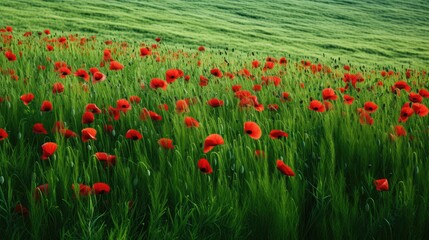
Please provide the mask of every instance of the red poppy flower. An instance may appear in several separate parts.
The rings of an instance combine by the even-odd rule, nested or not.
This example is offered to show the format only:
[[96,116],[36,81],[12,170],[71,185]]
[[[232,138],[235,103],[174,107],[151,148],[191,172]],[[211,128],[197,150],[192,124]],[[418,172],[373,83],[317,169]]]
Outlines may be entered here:
[[239,91],[242,87],[241,85],[233,85],[232,87],[232,91],[235,92]]
[[102,73],[98,71],[96,72],[94,72],[93,75],[92,79],[92,83],[95,83],[93,84],[98,83],[104,81],[106,78],[106,76]]
[[125,136],[127,139],[138,140],[142,139],[143,136],[142,135],[139,131],[133,129],[129,129],[131,130],[128,130]]
[[338,96],[337,96],[332,88],[326,88],[322,90],[322,95],[324,100],[337,100]]
[[13,28],[10,26],[6,26],[5,30],[8,32],[13,32]]
[[395,83],[391,88],[392,92],[396,89],[400,89],[401,90],[403,89],[407,91],[408,92],[412,91],[411,90],[411,87],[404,81],[399,81]]
[[260,62],[258,60],[254,60],[253,62],[252,60],[252,67],[254,68],[258,68],[260,66]]
[[240,99],[241,99],[252,96],[252,93],[246,90],[240,90],[236,92],[235,91],[235,95],[234,93],[235,97],[236,97]]
[[77,77],[78,77],[82,78],[84,81],[88,82],[90,77],[87,71],[83,69],[79,69],[73,74]]
[[162,120],[162,116],[161,116],[155,112],[151,111],[148,111],[149,115],[150,118],[155,121],[160,121]]
[[20,98],[24,104],[24,105],[28,105],[34,98],[34,95],[32,93],[29,93],[22,95]]
[[346,65],[345,64],[343,68],[345,69],[343,70],[350,71],[350,66]]
[[62,67],[58,69],[59,75],[60,73],[60,78],[64,78],[71,74],[71,70],[67,67]]
[[394,127],[396,135],[399,136],[406,136],[407,134],[407,133],[404,127],[400,125],[398,125]]
[[349,95],[344,94],[346,95],[343,96],[344,102],[344,103],[349,105],[353,103],[354,99],[355,98]]
[[147,47],[142,47],[144,48],[140,48],[140,55],[141,57],[145,57],[151,55],[152,53],[151,49]]
[[360,108],[358,110],[359,116],[359,120],[361,124],[365,124],[372,125],[374,123],[374,119],[372,118],[368,112]]
[[167,69],[165,76],[167,83],[169,83],[169,84],[173,82],[178,78],[180,77],[180,74],[178,70],[176,69],[169,69],[168,71]]
[[220,107],[220,106],[224,105],[224,101],[222,100],[220,100],[216,98],[213,98],[209,100],[208,99],[207,104],[214,108],[216,107]]
[[184,76],[184,79],[187,83],[189,81],[191,77],[189,75],[185,75],[187,76]]
[[177,113],[181,113],[188,112],[189,110],[189,108],[187,102],[184,100],[178,100],[176,103],[176,111]]
[[42,154],[41,159],[44,160],[48,159],[49,157],[53,155],[57,148],[58,147],[56,143],[52,142],[47,142],[42,145]]
[[254,107],[255,105],[254,101],[251,98],[247,97],[246,98],[242,98],[239,103],[239,105],[241,108]]
[[425,89],[420,89],[419,91],[419,95],[420,95],[424,98],[429,98],[429,91]]
[[286,58],[284,57],[282,57],[281,59],[280,57],[279,64],[283,65],[287,65],[288,62]]
[[262,90],[262,86],[258,84],[256,84],[251,88],[256,92],[261,91]]
[[5,57],[10,61],[16,61],[16,59],[17,59],[15,54],[10,51],[6,51],[5,53]]
[[93,68],[90,68],[89,72],[92,74],[96,74],[94,73],[99,72],[99,69],[95,67],[91,67]]
[[62,61],[57,61],[59,62],[55,62],[54,65],[54,71],[59,72],[59,69],[63,67],[68,68],[68,67],[67,63]]
[[117,105],[116,109],[121,111],[125,113],[130,110],[132,109],[132,108],[129,102],[125,99],[120,99],[117,101]]
[[94,122],[94,114],[91,112],[85,112],[82,116],[82,123],[85,124],[89,124]]
[[55,94],[64,92],[65,87],[64,86],[61,82],[57,82],[53,84],[52,91]]
[[199,86],[203,87],[208,85],[209,81],[210,80],[202,75],[201,74],[199,78],[200,80]]
[[33,133],[38,134],[48,134],[47,130],[44,127],[42,123],[37,123],[33,125]]
[[[81,184],[77,185],[79,186],[79,195],[82,196],[87,196],[91,195],[92,191],[91,187],[87,185]],[[73,183],[72,188],[72,190],[75,191],[75,186]]]
[[205,51],[205,47],[204,46],[200,46],[198,49],[198,51]]
[[19,203],[15,206],[15,207],[13,211],[18,214],[20,214],[24,216],[25,217],[29,216],[29,212],[28,208],[23,205]]
[[103,194],[111,192],[110,191],[110,186],[108,184],[101,182],[97,182],[99,183],[94,183],[92,187],[93,190],[95,194],[100,195],[98,194]]
[[423,104],[417,103],[413,103],[412,106],[412,108],[416,114],[422,117],[424,117],[428,115],[429,111],[429,109]]
[[[253,77],[252,76],[249,70],[245,68],[244,68],[240,70],[239,69],[238,75],[243,76],[249,79],[249,78]],[[253,78],[252,80],[254,80]]]
[[209,174],[211,174],[213,171],[207,159],[203,158],[201,158],[198,162],[198,167],[202,173]]
[[158,144],[165,149],[174,149],[173,142],[174,141],[168,138],[162,138],[158,140]]
[[412,70],[408,69],[405,74],[406,74],[406,78],[408,79],[411,78],[411,71]]
[[105,49],[103,52],[103,60],[100,64],[100,66],[104,66],[105,62],[109,62],[113,61],[113,59],[111,55],[111,51],[109,49]]
[[259,105],[261,104],[258,102],[258,98],[255,96],[249,96],[248,99],[250,99],[252,103],[255,108]]
[[2,128],[0,128],[0,141],[2,141],[6,139],[7,137],[8,139],[8,133]]
[[130,96],[130,102],[132,103],[139,104],[141,102],[141,98],[137,96]]
[[199,122],[195,119],[191,117],[185,117],[184,121],[186,126],[189,128],[193,127],[198,128],[199,126]]
[[34,197],[36,200],[40,200],[40,198],[44,195],[48,195],[49,191],[49,184],[44,184],[37,186],[35,189],[34,193]]
[[67,42],[67,38],[65,37],[59,37],[58,40],[58,42],[62,44],[66,44]]
[[423,101],[423,97],[420,95],[416,93],[412,92],[410,92],[408,97],[411,102],[416,103],[421,103]]
[[288,134],[285,132],[281,130],[272,130],[269,135],[271,137],[269,138],[275,139],[286,138],[288,137]]
[[82,132],[81,138],[83,142],[88,142],[90,140],[96,140],[96,136],[97,132],[94,128],[84,128],[83,130],[82,128],[81,134]]
[[217,68],[215,68],[210,71],[212,75],[218,78],[221,78],[223,75],[221,71]]
[[263,76],[261,77],[262,81],[262,85],[269,85],[271,83],[275,86],[279,86],[281,82],[281,78],[276,76]]
[[114,120],[117,121],[120,119],[120,111],[116,108],[111,107],[113,106],[109,106],[108,109],[109,115],[112,116],[113,116]]
[[167,84],[168,85],[166,81],[156,78],[152,78],[150,82],[150,86],[152,89],[156,89],[160,88],[164,90],[168,89],[167,88]]
[[287,176],[295,176],[295,174],[293,170],[281,160],[277,160],[276,162],[276,166],[279,171],[283,174]]
[[162,120],[162,116],[161,116],[156,113],[152,111],[150,111],[145,108],[144,107],[141,111],[140,115],[140,119],[143,120],[148,120],[146,119],[150,118],[155,121],[160,121]]
[[413,108],[406,106],[405,106],[401,108],[400,116],[399,118],[399,122],[406,122],[410,116],[411,116],[415,113],[414,112]]
[[388,180],[386,179],[376,179],[378,180],[374,180],[374,184],[376,188],[377,191],[388,191],[389,189]]
[[30,31],[28,31],[24,33],[23,36],[26,37],[32,36],[32,32]]
[[254,122],[249,121],[244,123],[244,129],[245,133],[249,135],[252,139],[258,140],[262,135],[262,132],[259,126],[259,125]]
[[319,112],[323,112],[325,111],[325,107],[323,103],[317,100],[313,100],[310,102],[310,106],[308,108],[311,110]]
[[46,48],[48,51],[53,51],[54,50],[54,46],[50,45],[52,44],[48,44],[47,43]]
[[98,105],[90,103],[86,105],[85,110],[87,112],[91,112],[95,114],[99,114],[102,113],[101,109],[96,106]]
[[369,113],[374,113],[378,108],[378,106],[373,102],[365,102],[364,107],[365,111]]
[[111,61],[110,63],[109,70],[113,70],[115,71],[122,70],[124,67],[120,62],[116,61]]
[[265,71],[269,69],[273,69],[275,65],[275,63],[270,61],[267,61],[264,66],[263,71]]
[[283,102],[288,102],[292,100],[289,93],[287,92],[282,92],[281,96],[280,97],[280,101]]
[[279,107],[278,104],[268,104],[267,108],[269,109],[267,110],[274,111],[278,111]]
[[259,112],[262,112],[264,109],[264,105],[262,104],[255,104],[254,109]]
[[107,166],[114,166],[116,163],[116,157],[115,155],[111,155],[104,152],[97,152],[95,155],[98,161],[104,162]]
[[45,112],[52,111],[53,107],[52,103],[49,101],[43,101],[41,106],[40,111]]
[[68,129],[60,129],[59,131],[61,135],[62,135],[66,138],[76,137],[77,135],[76,133]]
[[46,35],[50,35],[50,33],[51,33],[49,29],[45,29],[44,32]]
[[204,144],[204,153],[207,153],[212,150],[215,146],[219,145],[224,144],[224,139],[218,134],[211,134],[205,139]]

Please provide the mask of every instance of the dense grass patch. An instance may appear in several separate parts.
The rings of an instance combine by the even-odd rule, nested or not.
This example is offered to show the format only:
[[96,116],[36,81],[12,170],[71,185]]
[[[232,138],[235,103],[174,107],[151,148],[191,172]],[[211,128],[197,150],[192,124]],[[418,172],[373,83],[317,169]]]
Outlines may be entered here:
[[0,5],[0,235],[10,239],[429,239],[428,155],[429,128],[427,102],[429,97],[427,4],[423,1],[402,2],[398,1],[323,1],[245,1],[62,1],[4,1]]
[[196,45],[204,45],[219,49],[229,48],[246,52],[256,52],[267,54],[281,53],[296,56],[326,59],[332,58],[359,64],[373,64],[401,66],[428,64],[429,60],[427,13],[429,9],[425,1],[316,1],[193,1],[103,1],[99,0],[89,1],[52,1],[30,0],[16,1],[4,0],[0,5],[1,18],[0,25],[12,25],[20,29],[37,30],[48,28],[57,32],[91,34],[114,39],[139,41],[161,37],[171,45],[192,47]]

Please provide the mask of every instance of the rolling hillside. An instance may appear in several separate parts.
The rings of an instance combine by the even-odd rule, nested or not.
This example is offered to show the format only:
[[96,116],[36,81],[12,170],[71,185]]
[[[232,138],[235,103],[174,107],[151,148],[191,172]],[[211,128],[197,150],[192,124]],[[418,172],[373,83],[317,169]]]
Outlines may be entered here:
[[17,31],[40,31],[46,28],[67,33],[81,33],[87,35],[97,35],[103,38],[107,37],[140,41],[151,39],[160,36],[166,42],[180,46],[193,47],[200,45],[215,48],[240,50],[246,52],[259,52],[263,54],[283,55],[288,54],[301,58],[308,57],[325,57],[340,58],[342,62],[353,59],[353,63],[363,64],[398,65],[421,67],[427,66],[429,59],[429,19],[428,14],[429,8],[425,1],[349,1],[269,1],[206,1],[127,1],[96,0],[88,1],[58,1],[24,0],[20,1],[4,0],[0,3],[1,20],[0,25],[13,25]]

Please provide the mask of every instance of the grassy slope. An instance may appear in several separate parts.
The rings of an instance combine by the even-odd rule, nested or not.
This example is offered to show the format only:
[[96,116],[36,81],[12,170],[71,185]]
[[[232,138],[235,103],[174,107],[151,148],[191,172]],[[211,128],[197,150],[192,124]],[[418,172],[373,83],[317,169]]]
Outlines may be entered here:
[[99,0],[85,1],[55,1],[25,0],[21,1],[3,0],[0,4],[1,19],[0,25],[13,25],[20,31],[33,30],[38,31],[47,28],[58,31],[77,32],[122,39],[127,38],[139,41],[160,36],[167,42],[187,46],[203,45],[222,48],[233,48],[246,51],[257,51],[267,54],[290,54],[301,57],[320,57],[324,56],[350,60],[354,63],[377,63],[383,66],[404,64],[423,67],[427,65],[429,60],[429,26],[427,25],[429,8],[423,1],[404,2],[398,1],[323,1],[317,2],[293,0],[286,3],[279,1],[212,1],[133,1],[103,1]]

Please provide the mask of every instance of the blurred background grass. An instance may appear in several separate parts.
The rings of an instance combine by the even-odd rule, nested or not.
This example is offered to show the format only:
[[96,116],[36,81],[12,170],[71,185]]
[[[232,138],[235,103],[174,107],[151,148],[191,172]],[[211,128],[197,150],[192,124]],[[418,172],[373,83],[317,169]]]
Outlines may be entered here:
[[303,1],[299,0],[285,1],[229,1],[221,0],[213,2],[208,0],[196,1],[179,1],[175,0],[159,1],[118,1],[106,0],[78,1],[2,0],[0,4],[1,19],[0,25],[14,25],[18,31],[39,31],[46,28],[67,33],[81,33],[108,37],[139,41],[161,37],[170,44],[189,46],[202,45],[223,49],[228,48],[249,52],[253,51],[266,54],[289,54],[300,57],[339,58],[346,61],[352,59],[354,63],[370,64],[426,66],[429,61],[429,19],[428,15],[429,7],[425,1]]

